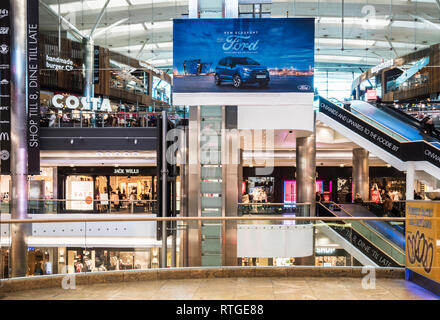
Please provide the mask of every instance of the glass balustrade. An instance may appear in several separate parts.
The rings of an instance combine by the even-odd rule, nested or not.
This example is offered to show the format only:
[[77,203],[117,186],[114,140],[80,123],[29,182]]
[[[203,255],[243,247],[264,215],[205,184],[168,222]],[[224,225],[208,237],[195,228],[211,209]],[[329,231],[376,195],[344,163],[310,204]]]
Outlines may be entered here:
[[[404,267],[405,251],[398,250],[387,239],[368,227],[367,221],[373,219],[391,222],[400,222],[405,218],[363,217],[345,217],[325,216],[320,208],[316,217],[309,217],[310,204],[298,204],[286,208],[284,204],[240,204],[238,217],[226,217],[205,215],[201,217],[177,217],[177,241],[175,249],[172,247],[171,234],[167,239],[167,267],[171,267],[172,251],[176,250],[176,268],[184,267],[184,257],[188,256],[190,244],[187,237],[190,228],[197,228],[200,233],[199,243],[201,258],[195,267],[209,266],[210,252],[220,252],[219,266],[232,265],[221,258],[224,252],[233,253],[235,265],[259,267],[268,266],[297,267],[301,266],[316,267],[331,267],[372,266],[376,268],[389,267]],[[112,215],[95,216],[91,219],[84,215],[59,215],[55,217],[51,215],[31,214],[26,222],[26,240],[28,249],[27,276],[38,276],[56,274],[72,274],[113,271],[143,270],[161,268],[162,241],[157,236],[157,224],[160,219],[153,215],[123,215],[121,211],[112,211]],[[1,231],[1,278],[11,278],[10,259],[11,228],[15,225],[8,222],[11,216],[2,212],[0,221]],[[226,237],[235,237],[236,248],[223,248]],[[264,208],[265,212],[255,212],[253,206]],[[223,242],[217,241],[222,234]],[[201,223],[189,223],[195,220]]]

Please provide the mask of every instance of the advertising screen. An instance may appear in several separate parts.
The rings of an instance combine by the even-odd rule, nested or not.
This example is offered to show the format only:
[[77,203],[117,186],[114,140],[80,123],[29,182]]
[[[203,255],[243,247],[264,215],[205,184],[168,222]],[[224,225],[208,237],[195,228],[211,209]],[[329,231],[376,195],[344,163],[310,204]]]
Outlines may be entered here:
[[[297,199],[297,194],[296,181],[284,181],[284,203],[288,204],[291,203],[295,203]],[[315,192],[323,193],[324,191],[324,182],[321,180],[317,181],[316,180],[315,188]]]
[[252,93],[285,92],[313,93],[314,53],[314,19],[308,18],[244,19],[174,19],[173,33],[173,63],[173,94],[186,93]]

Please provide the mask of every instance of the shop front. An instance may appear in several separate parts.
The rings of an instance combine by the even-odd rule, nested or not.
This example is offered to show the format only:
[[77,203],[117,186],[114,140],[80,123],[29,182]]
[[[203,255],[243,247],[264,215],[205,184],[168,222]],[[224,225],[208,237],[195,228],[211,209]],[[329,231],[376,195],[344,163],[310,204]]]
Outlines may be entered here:
[[58,192],[66,202],[62,206],[61,211],[66,213],[91,211],[95,212],[132,213],[150,213],[154,212],[154,207],[153,203],[156,198],[156,167],[58,167]]
[[149,248],[143,249],[123,248],[66,248],[67,256],[67,268],[69,273],[92,272],[101,271],[124,270],[159,268],[159,248]]
[[[295,167],[278,167],[274,167],[271,175],[265,176],[256,176],[255,167],[243,167],[242,203],[255,203],[262,202],[284,203],[285,207],[294,205],[296,202],[296,192]],[[352,191],[352,167],[316,167],[317,174],[316,185],[316,192],[320,193],[321,201],[327,202],[332,201],[338,203],[351,203],[353,198]],[[369,167],[370,186],[370,190],[378,189],[382,189],[393,196],[393,201],[403,200],[406,185],[405,174],[392,167]],[[373,199],[364,199],[364,201],[369,201]]]

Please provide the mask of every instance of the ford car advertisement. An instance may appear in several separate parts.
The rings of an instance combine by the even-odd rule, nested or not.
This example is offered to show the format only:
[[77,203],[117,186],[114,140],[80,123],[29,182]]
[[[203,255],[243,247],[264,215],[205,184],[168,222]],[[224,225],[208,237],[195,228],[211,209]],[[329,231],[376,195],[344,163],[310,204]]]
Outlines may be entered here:
[[292,18],[266,19],[174,19],[173,33],[174,40],[173,49],[173,74],[174,78],[173,89],[175,93],[216,92],[313,92],[314,54],[314,19],[308,18]]

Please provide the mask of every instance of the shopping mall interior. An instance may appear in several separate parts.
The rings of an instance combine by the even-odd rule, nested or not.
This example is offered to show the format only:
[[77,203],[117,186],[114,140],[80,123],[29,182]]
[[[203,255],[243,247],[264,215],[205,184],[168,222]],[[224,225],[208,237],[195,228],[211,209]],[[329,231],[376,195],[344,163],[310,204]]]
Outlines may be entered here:
[[440,0],[1,0],[0,13],[0,300],[128,299],[159,300],[440,300]]

